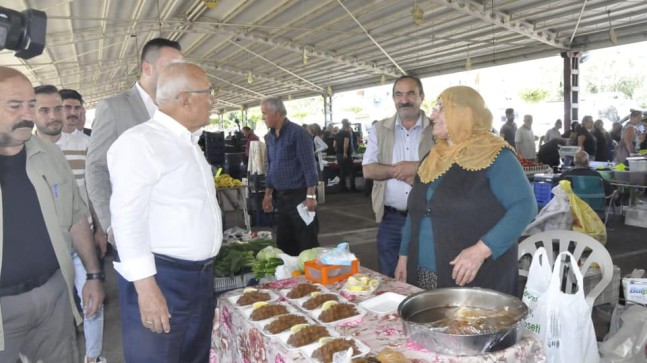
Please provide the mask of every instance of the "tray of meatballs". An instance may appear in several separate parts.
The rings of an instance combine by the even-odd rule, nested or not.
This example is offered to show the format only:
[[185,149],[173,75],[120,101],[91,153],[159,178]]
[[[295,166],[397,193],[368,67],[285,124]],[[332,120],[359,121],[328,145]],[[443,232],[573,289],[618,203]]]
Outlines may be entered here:
[[363,342],[351,337],[342,337],[333,329],[334,325],[363,317],[366,313],[365,309],[332,292],[322,285],[306,282],[295,285],[291,288],[281,290],[278,295],[269,290],[249,288],[242,289],[240,293],[228,297],[229,301],[240,309],[244,317],[250,321],[265,335],[277,341],[289,351],[299,350],[303,356],[313,362],[322,363],[332,362],[332,358],[335,352],[342,352],[352,348],[353,359],[367,354],[370,350]]

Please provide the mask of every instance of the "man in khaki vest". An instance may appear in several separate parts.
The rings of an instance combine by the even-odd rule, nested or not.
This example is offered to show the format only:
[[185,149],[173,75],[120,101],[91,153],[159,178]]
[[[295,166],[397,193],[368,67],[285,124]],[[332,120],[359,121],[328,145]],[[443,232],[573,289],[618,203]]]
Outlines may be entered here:
[[412,76],[402,76],[395,81],[393,88],[393,99],[397,111],[395,115],[376,123],[370,136],[363,160],[363,176],[374,180],[372,195],[372,204],[379,227],[377,237],[379,261],[379,269],[382,274],[393,277],[399,253],[402,229],[405,223],[407,211],[407,199],[416,174],[420,159],[428,153],[433,144],[431,123],[419,106],[425,98],[421,80]]

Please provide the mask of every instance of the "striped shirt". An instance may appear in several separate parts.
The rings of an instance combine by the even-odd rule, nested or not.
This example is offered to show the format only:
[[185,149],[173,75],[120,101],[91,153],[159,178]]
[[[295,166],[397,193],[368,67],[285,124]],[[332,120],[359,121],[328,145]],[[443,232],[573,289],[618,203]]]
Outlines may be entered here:
[[90,137],[82,133],[69,133],[61,132],[61,137],[55,144],[61,149],[71,168],[78,186],[82,198],[86,205],[88,205],[88,196],[85,181],[85,167],[87,151],[90,141]]

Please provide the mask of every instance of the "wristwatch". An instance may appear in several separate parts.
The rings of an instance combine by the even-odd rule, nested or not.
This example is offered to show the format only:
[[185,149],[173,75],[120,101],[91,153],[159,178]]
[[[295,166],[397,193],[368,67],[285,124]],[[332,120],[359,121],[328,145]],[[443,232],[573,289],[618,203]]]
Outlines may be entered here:
[[86,276],[86,280],[98,280],[105,281],[105,273],[103,272],[99,272],[95,273],[87,273]]
[[306,197],[307,199],[311,199],[316,200],[316,195],[307,195]]

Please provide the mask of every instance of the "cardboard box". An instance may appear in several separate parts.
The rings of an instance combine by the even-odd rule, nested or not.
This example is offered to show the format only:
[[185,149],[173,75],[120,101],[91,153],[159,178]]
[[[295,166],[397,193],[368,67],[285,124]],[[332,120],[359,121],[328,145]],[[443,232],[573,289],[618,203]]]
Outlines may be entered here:
[[316,283],[320,283],[325,285],[344,280],[345,279],[354,274],[358,273],[359,267],[359,260],[357,259],[352,261],[351,265],[347,266],[341,265],[325,265],[320,263],[316,260],[307,261],[304,263],[305,275],[306,279]]
[[637,206],[626,208],[625,213],[625,224],[638,227],[647,228],[647,209],[640,208]]

